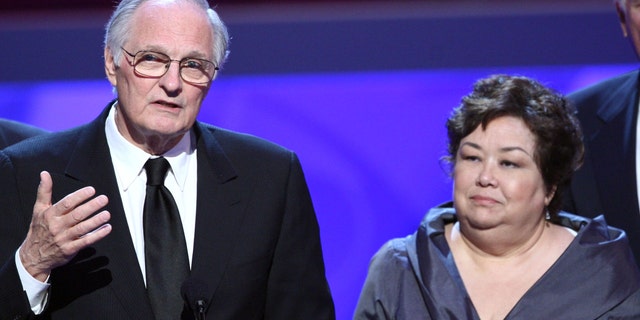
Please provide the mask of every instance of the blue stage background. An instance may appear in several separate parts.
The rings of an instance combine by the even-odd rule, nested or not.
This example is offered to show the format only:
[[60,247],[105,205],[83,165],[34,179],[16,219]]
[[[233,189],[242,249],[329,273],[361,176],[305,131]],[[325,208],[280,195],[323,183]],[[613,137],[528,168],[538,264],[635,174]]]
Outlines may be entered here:
[[[446,149],[445,120],[462,96],[470,92],[473,81],[494,73],[519,74],[535,78],[563,93],[567,93],[603,78],[637,68],[635,64],[593,65],[440,69],[398,71],[252,75],[222,75],[214,82],[200,114],[200,120],[230,129],[257,135],[276,142],[297,152],[303,165],[320,224],[327,274],[336,305],[338,319],[350,319],[366,275],[369,259],[386,240],[414,232],[424,213],[431,207],[450,199],[451,182],[440,160]],[[54,131],[66,129],[92,120],[113,97],[110,85],[105,79],[89,80],[24,82],[0,82],[0,117],[18,120]]]

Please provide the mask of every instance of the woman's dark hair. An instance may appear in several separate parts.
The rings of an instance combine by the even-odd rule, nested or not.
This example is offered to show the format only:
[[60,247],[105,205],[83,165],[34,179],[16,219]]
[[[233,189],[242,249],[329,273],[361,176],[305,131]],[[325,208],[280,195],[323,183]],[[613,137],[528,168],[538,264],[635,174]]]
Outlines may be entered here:
[[542,175],[548,193],[556,186],[555,193],[547,208],[554,219],[562,206],[562,195],[569,183],[574,172],[582,165],[584,154],[582,134],[575,110],[562,95],[532,79],[523,76],[493,75],[476,82],[471,93],[462,98],[460,105],[454,109],[446,124],[448,135],[448,155],[444,158],[454,168],[456,156],[462,139],[471,133],[480,125],[484,130],[492,120],[506,116],[520,118],[533,134],[536,140],[535,145],[534,159]]

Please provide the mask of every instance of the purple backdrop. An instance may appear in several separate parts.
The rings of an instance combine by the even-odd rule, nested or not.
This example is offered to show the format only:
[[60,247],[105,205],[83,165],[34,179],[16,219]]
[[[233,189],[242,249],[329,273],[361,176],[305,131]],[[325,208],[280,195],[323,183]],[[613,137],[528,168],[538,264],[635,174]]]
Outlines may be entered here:
[[[439,160],[446,148],[444,122],[450,111],[470,89],[474,80],[493,73],[507,73],[531,76],[564,93],[611,75],[634,69],[635,65],[591,66],[479,69],[370,73],[246,76],[221,76],[213,85],[200,113],[200,120],[228,128],[257,135],[279,143],[297,152],[302,162],[319,220],[328,277],[335,300],[338,319],[350,319],[366,274],[369,259],[386,240],[412,233],[428,208],[450,199],[450,181]],[[51,130],[61,130],[92,120],[113,96],[107,80],[25,83],[0,83],[0,116],[26,122]]]

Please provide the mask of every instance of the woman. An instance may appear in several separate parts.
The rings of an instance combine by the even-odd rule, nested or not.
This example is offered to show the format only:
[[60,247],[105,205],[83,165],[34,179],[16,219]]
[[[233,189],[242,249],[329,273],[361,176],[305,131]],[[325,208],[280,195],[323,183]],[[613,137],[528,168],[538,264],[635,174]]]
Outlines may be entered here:
[[640,272],[633,261],[624,232],[607,226],[602,216],[591,220],[559,211],[563,191],[575,170],[581,165],[584,152],[581,132],[573,110],[560,95],[529,78],[497,75],[476,82],[472,93],[464,97],[447,122],[449,143],[447,159],[451,166],[453,179],[453,202],[430,209],[416,233],[405,238],[391,240],[374,256],[355,314],[354,319],[596,319],[640,316]]

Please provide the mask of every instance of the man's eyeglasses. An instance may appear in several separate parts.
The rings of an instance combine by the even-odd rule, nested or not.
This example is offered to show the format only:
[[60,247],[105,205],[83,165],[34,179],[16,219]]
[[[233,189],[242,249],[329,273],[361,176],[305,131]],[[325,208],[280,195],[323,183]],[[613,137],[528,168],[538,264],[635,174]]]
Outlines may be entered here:
[[158,78],[162,77],[168,70],[171,62],[178,62],[179,66],[179,72],[182,79],[186,82],[199,85],[203,84],[207,84],[214,78],[215,74],[219,69],[213,62],[207,60],[194,58],[184,58],[181,60],[174,60],[165,54],[152,51],[140,51],[133,54],[121,47],[124,52],[132,58],[132,61],[128,61],[130,65],[134,68],[134,71],[137,75],[145,77]]

